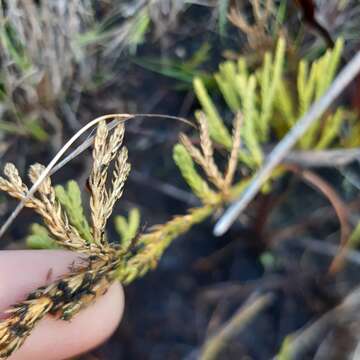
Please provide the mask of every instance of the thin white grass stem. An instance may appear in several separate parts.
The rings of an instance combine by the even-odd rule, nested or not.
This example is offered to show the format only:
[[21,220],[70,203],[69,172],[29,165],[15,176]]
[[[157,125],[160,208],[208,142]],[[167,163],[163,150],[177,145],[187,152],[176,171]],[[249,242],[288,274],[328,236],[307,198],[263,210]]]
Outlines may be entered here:
[[112,118],[116,119],[108,125],[111,129],[120,121],[125,121],[137,117],[156,117],[177,120],[196,128],[197,127],[188,120],[184,118],[162,114],[109,114],[97,118],[91,121],[83,127],[67,141],[63,147],[58,152],[53,159],[52,159],[43,172],[29,190],[26,196],[17,206],[1,227],[0,230],[0,238],[2,237],[12,223],[23,208],[26,202],[36,191],[39,186],[47,176],[56,172],[67,163],[86,149],[93,143],[94,135],[89,138],[79,146],[69,155],[65,158],[56,166],[57,163],[64,154],[79,137],[92,127],[101,122]]
[[20,202],[12,213],[1,227],[0,230],[0,239],[22,209],[25,203],[36,191],[38,187],[49,174],[52,169],[59,160],[63,155],[76,140],[84,133],[89,129],[101,121],[106,120],[110,118],[128,118],[132,116],[128,114],[112,114],[99,117],[91,121],[82,128],[68,140],[62,148],[58,152],[53,159],[52,159],[43,172],[29,190],[25,198]]
[[221,353],[231,340],[233,338],[257,315],[273,302],[273,297],[270,293],[256,297],[251,297],[247,303],[239,309],[231,319],[214,335],[210,339],[206,341],[203,347],[201,356],[198,358],[201,360],[215,360],[221,358]]
[[[50,173],[50,176],[56,172],[63,167],[63,166],[87,149],[93,142],[95,135],[92,135],[87,139],[54,167]],[[134,115],[129,115],[129,117],[122,120],[122,121],[126,121],[138,117],[156,117],[160,118],[171,119],[186,123],[186,124],[195,128],[197,127],[188,120],[184,118],[175,116],[160,114],[132,114]],[[107,125],[109,131],[113,129],[119,122],[118,120],[114,120]]]

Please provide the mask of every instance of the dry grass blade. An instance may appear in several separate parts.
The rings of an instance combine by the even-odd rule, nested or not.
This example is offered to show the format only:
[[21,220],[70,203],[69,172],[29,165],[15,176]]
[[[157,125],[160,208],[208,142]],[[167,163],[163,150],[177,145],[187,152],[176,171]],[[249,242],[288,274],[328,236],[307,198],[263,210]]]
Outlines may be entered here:
[[[289,336],[286,344],[277,356],[272,360],[285,358],[286,359],[304,359],[310,350],[314,350],[317,344],[323,340],[329,332],[333,331],[334,327],[338,325],[342,327],[349,326],[349,323],[354,320],[354,314],[358,314],[360,307],[360,288],[358,287],[346,296],[340,304],[320,317],[320,318],[296,333]],[[353,357],[351,358],[355,360],[357,358]]]
[[350,148],[348,149],[332,149],[328,150],[306,151],[292,151],[288,153],[285,157],[283,161],[284,164],[291,164],[299,166],[304,168],[315,167],[339,167],[347,165],[352,162],[356,161],[360,163],[360,148]]
[[39,186],[45,178],[49,175],[51,171],[55,166],[64,154],[77,139],[84,133],[89,129],[96,125],[103,120],[116,119],[119,121],[124,121],[134,116],[127,114],[109,114],[97,118],[91,121],[82,128],[75,134],[71,137],[69,141],[60,149],[56,155],[50,162],[42,173],[37,180],[29,190],[24,198],[21,199],[21,201],[9,217],[1,227],[0,230],[0,239],[25,205],[29,198],[31,198],[36,191]]
[[[188,120],[184,118],[175,116],[160,114],[131,114],[133,115],[125,114],[115,114],[111,115],[107,115],[102,117],[95,120],[101,121],[102,118],[108,119],[112,117],[116,119],[112,121],[107,125],[109,131],[115,127],[119,122],[124,122],[128,120],[133,119],[140,117],[150,118],[155,117],[159,118],[179,121],[183,123],[196,129],[196,127],[193,123]],[[84,151],[88,148],[93,144],[94,136],[91,136],[86,140],[74,150],[66,157],[57,164],[52,167],[50,174],[52,175],[60,169],[66,164]]]
[[264,5],[263,7],[265,8],[261,9],[261,8],[259,0],[253,0],[252,3],[253,7],[253,11],[255,18],[257,22],[265,22],[269,15],[271,10],[272,2],[271,0],[266,0]]
[[233,6],[230,10],[229,15],[229,19],[233,25],[237,27],[247,34],[252,32],[252,28],[238,10],[234,7]]
[[175,116],[160,114],[109,114],[97,118],[91,121],[82,128],[68,140],[51,161],[33,186],[29,190],[24,199],[23,198],[16,208],[9,217],[2,225],[0,228],[0,239],[26,204],[25,203],[36,191],[41,182],[49,175],[54,173],[64,166],[64,165],[90,146],[94,140],[92,136],[77,148],[69,155],[61,161],[60,160],[65,153],[82,134],[103,120],[107,121],[111,119],[115,119],[111,124],[112,128],[116,122],[124,122],[130,119],[134,119],[136,117],[144,117],[149,118],[156,117],[164,119],[176,120],[196,128],[190,121],[184,118]]
[[214,360],[220,358],[219,355],[224,348],[233,337],[245,326],[261,311],[270,304],[273,298],[271,295],[264,295],[258,297],[250,303],[245,305],[239,309],[236,313],[221,329],[206,342],[203,348],[200,360]]
[[339,220],[341,233],[339,250],[337,254],[331,264],[329,270],[330,273],[335,273],[340,270],[343,265],[346,253],[348,249],[348,242],[350,235],[351,228],[349,221],[349,212],[346,206],[342,200],[333,187],[328,183],[320,177],[311,171],[307,170],[302,170],[295,167],[287,166],[286,168],[290,170],[303,178],[306,182],[326,196],[330,202],[334,209]]
[[233,25],[237,27],[246,34],[250,47],[254,49],[263,47],[263,45],[271,42],[271,37],[267,35],[267,23],[273,7],[273,0],[266,0],[265,5],[260,5],[260,0],[252,0],[251,3],[254,20],[254,24],[250,24],[242,13],[246,13],[237,5],[231,7],[228,18]]

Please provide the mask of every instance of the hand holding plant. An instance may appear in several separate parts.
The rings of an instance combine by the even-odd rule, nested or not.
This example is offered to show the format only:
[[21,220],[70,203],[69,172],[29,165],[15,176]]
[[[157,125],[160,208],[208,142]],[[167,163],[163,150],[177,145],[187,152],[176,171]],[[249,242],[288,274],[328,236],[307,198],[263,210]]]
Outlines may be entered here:
[[[123,292],[121,286],[116,283],[110,287],[108,292],[95,303],[83,311],[70,322],[58,321],[51,317],[45,318],[30,335],[23,346],[11,356],[11,360],[31,360],[40,359],[57,360],[71,357],[84,352],[96,346],[107,339],[116,328],[121,318],[124,304]],[[10,305],[22,299],[35,288],[52,282],[67,273],[71,265],[79,261],[79,256],[73,252],[58,250],[29,251],[0,251],[0,311],[6,310]],[[19,326],[16,331],[22,331]]]

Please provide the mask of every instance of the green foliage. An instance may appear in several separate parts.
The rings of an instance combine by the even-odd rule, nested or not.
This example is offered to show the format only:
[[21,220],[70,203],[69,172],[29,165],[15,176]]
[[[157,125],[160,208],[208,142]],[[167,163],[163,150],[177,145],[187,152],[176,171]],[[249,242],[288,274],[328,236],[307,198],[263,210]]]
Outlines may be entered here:
[[211,48],[208,42],[204,42],[201,46],[190,58],[185,61],[175,60],[164,58],[159,59],[153,58],[137,58],[133,61],[138,65],[144,67],[144,68],[170,78],[176,79],[180,83],[176,85],[176,89],[181,90],[187,90],[192,87],[192,84],[194,77],[200,77],[204,83],[210,86],[213,82],[212,76],[201,70],[200,67],[209,57]]
[[[76,181],[70,180],[65,187],[58,185],[55,188],[56,195],[57,199],[64,208],[68,217],[69,221],[77,230],[82,238],[89,243],[93,243],[93,239],[90,227],[84,214],[81,198],[81,191]],[[58,248],[58,246],[50,236],[48,230],[44,226],[34,223],[31,227],[31,234],[26,239],[27,247],[35,249],[45,249]]]
[[[281,136],[291,128],[299,118],[307,112],[313,102],[319,99],[326,91],[334,78],[340,62],[343,46],[343,42],[341,39],[337,41],[333,50],[329,50],[322,56],[311,64],[305,60],[301,60],[298,67],[296,92],[295,96],[291,93],[291,88],[285,80],[281,83],[277,98],[276,109],[280,116],[279,122],[276,126],[278,136]],[[300,140],[298,146],[301,149],[316,149],[318,150],[327,148],[334,144],[338,145],[339,135],[342,125],[348,122],[351,127],[353,125],[347,121],[348,116],[347,112],[340,108],[334,113],[329,113],[322,117],[321,121],[317,121],[306,133]]]
[[221,36],[225,36],[226,34],[226,27],[228,20],[227,21],[228,13],[228,9],[230,1],[228,0],[221,0],[223,1],[219,1],[217,6],[218,8],[218,25],[219,33]]
[[127,41],[129,46],[130,53],[135,53],[138,46],[143,43],[146,32],[149,30],[150,20],[150,16],[146,7],[136,14],[129,30],[129,37]]
[[231,147],[231,137],[222,119],[210,97],[201,79],[196,77],[194,80],[194,89],[197,96],[200,102],[207,117],[208,121],[209,131],[211,136],[214,140],[228,149],[232,148]]
[[[206,181],[197,173],[192,158],[194,154],[179,143],[174,147],[174,159],[188,185],[204,204],[209,204],[210,196],[214,199],[211,204],[219,205],[219,196],[224,203],[230,201],[234,193],[238,194],[242,191],[254,172],[263,164],[265,157],[263,149],[275,136],[279,141],[302,115],[308,111],[313,102],[320,98],[329,87],[335,75],[339,65],[343,44],[342,40],[337,41],[334,49],[328,51],[317,60],[310,64],[305,60],[300,60],[296,77],[296,89],[295,94],[289,85],[290,81],[285,75],[285,63],[286,45],[284,39],[280,38],[277,44],[274,56],[269,53],[265,54],[262,65],[257,69],[250,69],[244,58],[239,58],[238,62],[226,61],[219,65],[219,70],[214,75],[218,88],[228,108],[234,115],[240,112],[243,117],[240,134],[242,142],[241,150],[238,154],[238,159],[247,177],[232,186],[227,192],[230,196],[224,196],[224,190],[215,195],[209,188]],[[333,112],[329,111],[305,134],[298,144],[298,148],[305,149],[323,150],[333,146],[358,146],[360,142],[360,125],[355,122],[356,118],[348,111],[343,108],[338,108]],[[200,78],[195,78],[193,83],[195,93],[205,114],[210,136],[213,140],[224,148],[228,153],[232,153],[233,141],[228,129],[209,93],[207,88]],[[272,173],[272,180],[284,174],[284,169],[280,167]],[[262,191],[267,193],[271,188],[270,180],[263,186]],[[206,146],[204,139],[200,134],[200,140],[202,147]],[[200,118],[200,112],[196,112],[195,117]]]
[[276,356],[276,359],[281,360],[291,360],[292,358],[292,346],[293,336],[291,335],[287,336],[286,336],[281,345],[280,351],[279,352]]
[[24,121],[24,126],[25,132],[33,138],[38,141],[44,142],[44,141],[48,140],[49,136],[48,134],[41,125],[39,120],[37,119],[30,119],[25,122]]
[[[56,186],[55,189],[57,198],[63,207],[64,207],[69,218],[70,223],[78,230],[80,235],[88,242],[92,242],[92,237],[90,228],[84,214],[81,199],[81,193],[77,183],[72,180],[67,183],[66,189],[60,185]],[[120,242],[123,248],[127,247],[132,239],[136,236],[140,225],[140,212],[137,208],[133,208],[129,213],[128,218],[121,216],[115,216],[115,227],[120,236]],[[27,247],[34,249],[45,249],[60,248],[50,236],[48,231],[45,226],[34,223],[31,227],[31,233],[26,239]]]
[[56,196],[58,200],[64,208],[68,216],[70,222],[78,231],[81,237],[89,243],[93,242],[93,238],[91,232],[90,227],[84,214],[81,197],[81,192],[78,184],[72,180],[68,182],[66,187],[59,185],[55,187]]
[[0,121],[0,130],[6,132],[13,134],[25,136],[29,135],[33,138],[38,141],[46,141],[49,137],[47,133],[41,126],[37,119],[30,119],[23,122],[22,126],[20,126],[8,121]]
[[125,48],[132,54],[136,53],[138,47],[144,42],[146,33],[149,31],[151,24],[151,20],[149,8],[145,4],[143,7],[130,16],[124,19],[119,11],[115,8],[108,12],[108,14],[97,23],[92,23],[90,28],[76,36],[74,43],[80,49],[89,45],[101,45],[104,51],[107,56],[119,53]]
[[115,220],[115,227],[120,236],[120,243],[126,247],[130,242],[137,234],[139,229],[140,223],[140,211],[136,208],[132,208],[129,213],[127,220],[125,216],[116,216],[114,222]]
[[30,233],[31,234],[26,237],[26,244],[28,248],[33,249],[54,249],[59,248],[54,239],[52,239],[46,227],[35,223],[31,225]]
[[355,228],[350,236],[349,241],[350,246],[354,248],[358,248],[360,244],[360,221],[359,221]]
[[287,4],[287,0],[281,0],[278,7],[277,6],[276,18],[275,22],[272,25],[273,30],[273,34],[278,34],[279,28],[282,24],[283,25],[286,19]]
[[346,114],[343,108],[338,108],[334,114],[330,114],[326,119],[325,126],[327,131],[322,131],[318,136],[318,140],[316,144],[313,145],[316,150],[321,150],[330,147],[338,135],[341,131],[341,125],[343,124]]
[[[273,133],[280,140],[302,115],[308,111],[313,102],[320,98],[328,88],[334,78],[340,62],[343,45],[342,39],[337,41],[334,49],[328,51],[322,56],[311,64],[305,60],[300,61],[297,74],[295,95],[290,86],[290,82],[284,74],[286,45],[284,39],[280,38],[277,44],[274,57],[269,53],[265,54],[262,65],[257,69],[253,70],[249,69],[245,59],[241,57],[237,62],[231,61],[226,61],[219,65],[219,71],[214,74],[218,88],[230,111],[235,114],[239,111],[243,114],[244,122],[242,129],[242,139],[244,147],[239,156],[241,162],[251,169],[255,170],[264,162],[263,145],[269,143]],[[354,118],[349,112],[342,108],[338,108],[334,113],[330,112],[326,114],[310,128],[296,146],[301,149],[324,149],[334,146],[359,146],[360,138],[353,133],[359,134],[359,130]],[[194,78],[194,90],[203,110],[206,114],[212,139],[229,150],[231,146],[231,138],[223,120],[204,84],[200,78]],[[342,132],[348,127],[347,133]]]
[[[244,58],[240,58],[237,63],[230,61],[220,64],[218,72],[214,75],[220,91],[229,108],[234,114],[241,110],[245,119],[242,130],[242,137],[247,149],[241,155],[243,161],[249,166],[254,168],[260,166],[263,160],[263,155],[260,144],[269,138],[270,122],[272,119],[274,104],[278,88],[282,78],[282,71],[284,62],[285,48],[285,41],[281,38],[278,43],[274,58],[269,53],[265,54],[263,65],[257,72],[250,72]],[[210,133],[214,140],[228,149],[231,148],[231,138],[220,115],[201,80],[197,78],[194,81],[194,89],[201,105],[208,118]]]
[[272,270],[275,268],[276,264],[276,259],[272,253],[268,251],[266,251],[259,256],[260,263],[261,263],[265,270]]
[[19,40],[17,36],[16,32],[9,23],[4,24],[6,25],[0,27],[0,43],[3,48],[4,53],[7,53],[16,66],[21,72],[25,72],[29,70],[32,66],[30,58],[26,55],[25,47]]
[[176,216],[164,224],[154,226],[149,233],[142,234],[138,240],[138,246],[143,249],[117,269],[117,278],[121,280],[123,284],[128,284],[137,278],[146,274],[150,269],[154,268],[164,252],[174,239],[190,230],[193,225],[203,222],[207,218],[213,213],[214,209],[211,205],[206,205],[201,207],[190,209],[187,214]]
[[190,155],[182,144],[176,144],[173,150],[173,157],[175,162],[180,170],[182,175],[193,192],[204,204],[208,204],[213,202],[216,197],[216,193],[210,189],[206,181],[200,176],[195,168],[194,163]]

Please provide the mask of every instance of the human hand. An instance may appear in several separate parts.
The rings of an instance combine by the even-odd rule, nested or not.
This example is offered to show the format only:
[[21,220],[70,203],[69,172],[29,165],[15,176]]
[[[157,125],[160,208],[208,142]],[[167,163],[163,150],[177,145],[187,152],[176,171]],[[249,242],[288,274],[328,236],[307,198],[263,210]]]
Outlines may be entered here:
[[[116,328],[121,319],[124,306],[124,297],[122,287],[118,284],[113,284],[107,293],[87,308],[83,310],[69,322],[54,319],[48,316],[40,321],[22,347],[11,356],[8,360],[56,360],[65,359],[84,352],[95,347],[107,339]],[[78,258],[79,254],[57,250],[33,250],[29,251],[0,251],[0,314],[11,305],[24,299],[28,293],[40,286],[53,282],[60,276],[67,273],[72,262]]]

